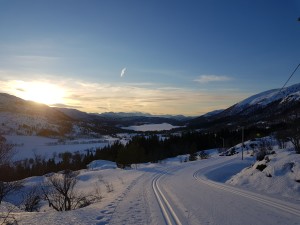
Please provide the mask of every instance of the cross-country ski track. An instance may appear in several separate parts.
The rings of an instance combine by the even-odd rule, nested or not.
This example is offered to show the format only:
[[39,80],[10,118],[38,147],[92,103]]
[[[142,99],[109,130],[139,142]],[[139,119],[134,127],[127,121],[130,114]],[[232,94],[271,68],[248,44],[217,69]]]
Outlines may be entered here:
[[297,203],[292,203],[244,190],[221,183],[209,180],[205,175],[217,168],[222,172],[222,167],[233,164],[239,160],[236,158],[232,159],[225,158],[220,158],[187,163],[178,166],[163,166],[153,169],[145,169],[145,173],[139,177],[136,183],[116,208],[109,224],[156,224],[179,225],[188,225],[192,224],[203,225],[207,224],[224,225],[245,225],[288,224],[293,225],[300,224],[300,207]]
[[[132,177],[130,182],[126,180],[115,182],[115,187],[122,191],[116,192],[113,198],[106,197],[98,204],[93,204],[87,207],[62,213],[53,211],[49,212],[29,213],[16,212],[12,214],[17,220],[20,225],[36,224],[87,225],[300,225],[300,199],[294,199],[264,194],[225,184],[224,181],[230,177],[229,170],[232,175],[238,172],[241,168],[249,166],[253,161],[242,160],[237,156],[229,157],[213,157],[209,159],[183,163],[176,161],[158,164],[148,164],[134,170],[124,170],[116,169],[99,171],[105,178],[114,171],[119,175],[123,174]],[[84,171],[82,179],[98,172],[97,171]]]

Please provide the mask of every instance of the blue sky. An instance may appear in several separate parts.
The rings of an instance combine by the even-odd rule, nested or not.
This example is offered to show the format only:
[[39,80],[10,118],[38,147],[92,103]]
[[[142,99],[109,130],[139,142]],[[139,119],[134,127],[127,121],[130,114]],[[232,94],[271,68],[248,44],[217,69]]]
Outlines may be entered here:
[[[292,0],[227,0],[213,0],[182,1],[176,0],[58,0],[0,0],[0,78],[1,92],[5,92],[27,99],[64,107],[70,107],[89,112],[121,111],[126,112],[140,111],[156,114],[172,114],[199,115],[217,109],[226,108],[253,94],[275,88],[280,88],[300,61],[300,24],[297,20],[300,15],[300,1]],[[288,85],[300,82],[300,70],[291,79]]]

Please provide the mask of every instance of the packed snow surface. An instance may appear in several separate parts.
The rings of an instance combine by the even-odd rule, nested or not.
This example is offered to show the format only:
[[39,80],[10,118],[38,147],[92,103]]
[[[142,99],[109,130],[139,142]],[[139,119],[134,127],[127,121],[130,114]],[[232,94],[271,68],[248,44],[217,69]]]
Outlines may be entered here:
[[4,135],[4,136],[8,142],[14,145],[14,149],[16,153],[13,158],[13,162],[14,161],[22,160],[28,158],[34,158],[37,156],[47,159],[52,158],[56,155],[56,156],[61,153],[67,152],[76,153],[74,152],[86,153],[86,151],[94,151],[95,149],[103,147],[120,139],[118,138],[113,138],[109,136],[106,136],[102,138],[96,138],[68,140],[63,141],[58,139],[49,138],[37,136],[26,136],[8,135]]
[[[215,151],[209,151],[211,158],[189,162],[183,162],[182,159],[189,156],[180,156],[157,163],[140,164],[133,169],[124,170],[116,168],[114,163],[102,160],[95,161],[88,165],[88,169],[80,171],[76,191],[86,193],[95,193],[96,188],[102,195],[101,200],[86,207],[66,212],[57,212],[50,208],[45,201],[41,202],[40,212],[25,212],[21,209],[15,207],[11,215],[21,224],[95,224],[99,225],[110,224],[177,224],[187,225],[192,224],[252,225],[281,224],[300,224],[300,199],[299,166],[300,160],[299,156],[289,149],[275,149],[276,154],[272,154],[267,161],[256,162],[250,151],[244,151],[244,160],[241,159],[241,152],[231,156],[221,156]],[[46,177],[32,177],[24,180],[24,191],[33,186],[42,184]],[[11,195],[1,205],[1,210],[5,212],[6,206],[12,203],[16,204],[21,201],[21,195]],[[257,163],[264,163],[268,166],[262,172],[256,169]],[[112,187],[112,191],[107,190],[108,183]],[[270,173],[272,177],[266,175]]]

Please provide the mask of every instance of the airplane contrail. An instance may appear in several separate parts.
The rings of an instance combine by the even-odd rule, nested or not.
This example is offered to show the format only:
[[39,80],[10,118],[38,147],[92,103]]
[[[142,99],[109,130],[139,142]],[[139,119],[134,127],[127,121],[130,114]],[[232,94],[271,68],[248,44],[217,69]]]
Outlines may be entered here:
[[126,68],[123,68],[121,71],[120,77],[121,76],[122,78],[125,74]]

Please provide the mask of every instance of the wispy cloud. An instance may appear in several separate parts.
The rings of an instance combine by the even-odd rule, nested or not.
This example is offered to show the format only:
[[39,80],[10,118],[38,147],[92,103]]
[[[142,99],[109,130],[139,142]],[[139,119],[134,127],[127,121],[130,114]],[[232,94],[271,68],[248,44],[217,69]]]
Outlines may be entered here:
[[198,77],[193,81],[195,81],[199,83],[204,83],[217,82],[228,81],[232,79],[231,77],[226,76],[210,75],[202,75]]
[[70,105],[59,103],[51,105],[52,107],[67,108],[77,109],[81,109],[84,107],[77,105]]

